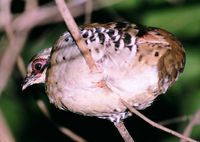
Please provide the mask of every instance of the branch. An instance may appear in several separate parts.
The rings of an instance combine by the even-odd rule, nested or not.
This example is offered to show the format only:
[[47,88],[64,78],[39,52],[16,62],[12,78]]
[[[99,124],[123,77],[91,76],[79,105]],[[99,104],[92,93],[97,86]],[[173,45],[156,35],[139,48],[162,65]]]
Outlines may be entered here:
[[197,142],[197,141],[183,135],[177,132],[163,126],[151,120],[138,111],[134,108],[130,106],[127,102],[122,99],[121,100],[121,101],[129,110],[130,111],[145,121],[154,127],[155,127],[161,130],[171,134],[175,136],[185,140],[189,142]]
[[64,1],[65,0],[55,0],[55,1],[62,16],[69,30],[72,35],[72,36],[75,40],[87,64],[91,71],[93,71],[97,68],[96,67],[94,60],[93,60],[91,55],[89,51],[86,47],[86,43],[85,42],[80,34],[80,31],[71,14],[70,13],[70,12]]
[[124,140],[126,142],[134,142],[133,138],[131,136],[125,126],[123,122],[119,122],[118,124],[117,122],[113,124],[115,125],[115,126]]
[[92,5],[93,1],[91,0],[87,0],[85,6],[85,19],[84,24],[87,24],[91,22],[91,19],[93,7]]
[[[15,62],[20,52],[19,48],[20,49],[22,48],[27,37],[28,32],[24,33],[20,32],[13,32],[13,29],[11,21],[12,15],[10,11],[11,0],[2,0],[0,4],[2,10],[3,8],[4,10],[5,11],[1,11],[5,16],[5,24],[6,22],[5,31],[7,36],[8,42],[9,40],[8,46],[5,50],[4,53],[1,58],[0,63],[0,70],[1,68],[0,76],[1,80],[0,81],[0,95],[3,89],[6,84],[6,82],[11,73]],[[4,4],[6,5],[3,5]]]
[[38,0],[25,0],[26,2],[25,11],[30,11],[35,9],[38,8]]
[[15,141],[7,125],[5,124],[7,124],[4,118],[3,119],[3,115],[0,109],[0,142],[15,142]]
[[[200,124],[200,110],[196,112],[190,121],[188,125],[184,131],[183,134],[184,136],[189,137],[191,132],[192,132],[192,129],[195,125]],[[181,141],[179,142],[186,142],[186,140],[185,139],[181,139]]]
[[53,122],[53,124],[55,124],[59,131],[63,133],[65,135],[72,139],[73,141],[80,142],[86,142],[86,140],[75,133],[69,129],[65,127],[63,127],[59,125],[52,120],[50,116],[50,114],[45,104],[42,100],[38,100],[37,103],[37,104],[41,111],[47,118]]
[[13,67],[19,54],[20,54],[20,50],[21,50],[27,38],[28,33],[15,33],[15,35],[9,43],[7,48],[5,49],[4,53],[1,58],[0,63],[0,70],[1,68],[0,76],[1,80],[0,81],[0,95],[5,86],[8,79],[13,69]]
[[[26,11],[19,15],[15,16],[13,16],[17,18],[13,19],[12,26],[14,30],[22,31],[28,29],[33,28],[33,27],[42,25],[47,24],[55,23],[63,21],[63,19],[59,13],[58,9],[57,8],[54,4],[46,4],[46,5],[38,7],[35,9],[29,10],[28,12]],[[69,1],[67,4],[67,5],[73,16],[73,17],[77,17],[84,14],[85,13],[85,9],[84,5],[86,0],[83,0],[78,2],[76,1]],[[117,3],[121,2],[123,0],[110,0],[106,2],[103,2],[107,0],[102,0],[102,4],[98,4],[100,3],[96,0],[92,3],[93,10],[97,10],[114,4]],[[3,30],[6,24],[5,21],[5,17],[4,15],[0,13],[0,31]],[[3,9],[0,10],[3,11]]]
[[59,126],[58,125],[58,129],[64,134],[68,136],[73,140],[77,142],[86,142],[86,140],[79,136],[69,129],[65,127]]
[[192,116],[190,115],[185,115],[183,116],[182,116],[170,119],[158,122],[160,125],[168,125],[172,124],[186,121],[191,120]]

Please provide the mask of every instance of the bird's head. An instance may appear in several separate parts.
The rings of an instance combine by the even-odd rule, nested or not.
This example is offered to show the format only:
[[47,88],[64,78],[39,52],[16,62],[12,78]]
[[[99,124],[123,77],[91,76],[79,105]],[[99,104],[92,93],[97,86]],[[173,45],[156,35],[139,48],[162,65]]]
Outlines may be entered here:
[[32,85],[35,84],[41,83],[45,83],[46,72],[48,67],[49,61],[50,56],[51,48],[46,48],[48,49],[45,49],[40,52],[32,58],[27,68],[27,72],[26,76],[23,81],[22,86],[22,90],[26,89],[27,87]]

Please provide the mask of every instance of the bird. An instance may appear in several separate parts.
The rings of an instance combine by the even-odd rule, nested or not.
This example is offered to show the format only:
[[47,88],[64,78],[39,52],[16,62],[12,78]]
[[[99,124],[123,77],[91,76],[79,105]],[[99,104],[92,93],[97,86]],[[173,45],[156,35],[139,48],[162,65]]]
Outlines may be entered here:
[[132,115],[128,109],[120,100],[121,99],[125,100],[128,104],[138,110],[142,110],[150,106],[153,102],[160,94],[164,94],[169,88],[177,80],[184,69],[186,59],[185,55],[185,51],[180,41],[172,34],[164,29],[153,27],[149,27],[137,24],[133,24],[128,22],[110,22],[102,24],[94,23],[85,25],[79,27],[81,37],[82,37],[86,44],[86,47],[89,51],[98,69],[97,71],[91,71],[70,32],[66,31],[56,40],[52,47],[44,49],[32,58],[27,68],[27,74],[22,84],[22,88],[23,90],[32,85],[40,83],[44,83],[46,92],[50,102],[60,109],[64,110],[68,110],[75,113],[86,116],[94,116],[100,118],[109,120],[115,123],[122,121]]

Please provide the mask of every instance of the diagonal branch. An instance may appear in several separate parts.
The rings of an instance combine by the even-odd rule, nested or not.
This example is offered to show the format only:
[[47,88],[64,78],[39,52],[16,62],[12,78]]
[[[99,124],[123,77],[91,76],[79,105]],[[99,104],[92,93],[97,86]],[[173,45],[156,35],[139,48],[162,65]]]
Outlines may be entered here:
[[126,142],[134,142],[133,138],[131,136],[125,126],[123,122],[118,122],[120,123],[116,122],[114,124],[117,129],[124,140]]
[[[196,112],[191,119],[188,125],[185,129],[183,133],[184,136],[189,137],[193,127],[198,124],[200,124],[200,110]],[[186,140],[185,139],[181,139],[180,142],[186,142]]]
[[129,110],[130,111],[136,115],[141,118],[148,123],[154,127],[155,127],[161,130],[171,134],[175,136],[185,140],[189,142],[197,142],[197,141],[183,135],[177,132],[163,126],[151,120],[138,111],[134,108],[130,106],[127,102],[122,99],[121,100],[121,101]]
[[42,100],[38,100],[37,103],[37,105],[45,116],[50,120],[53,122],[60,132],[61,132],[65,135],[72,139],[73,141],[80,142],[86,142],[86,140],[80,136],[76,134],[76,133],[69,129],[65,127],[61,126],[53,121],[47,108],[45,104]]
[[91,55],[88,49],[86,48],[86,44],[80,34],[80,31],[78,27],[69,10],[67,6],[66,5],[64,0],[55,0],[55,1],[62,16],[69,30],[72,35],[72,36],[75,40],[83,56],[86,61],[87,64],[91,71],[93,71],[97,68],[96,67],[94,60],[93,60]]
[[93,7],[92,5],[93,1],[91,0],[87,0],[85,6],[85,19],[84,24],[87,24],[91,22],[91,19]]
[[[19,32],[15,32],[14,34],[13,30],[12,23],[11,24],[12,18],[11,20],[12,16],[10,9],[11,1],[3,0],[2,0],[0,4],[2,10],[3,8],[4,10],[5,11],[1,11],[4,15],[5,16],[5,20],[8,20],[4,22],[6,23],[5,27],[5,31],[7,36],[8,41],[8,46],[5,51],[1,58],[0,63],[0,70],[1,68],[0,76],[1,80],[0,81],[0,94],[6,84],[6,82],[12,71],[12,69],[15,63],[15,61],[18,56],[20,52],[20,50],[17,50],[22,48],[27,37],[28,31],[25,33]],[[8,3],[5,3],[6,2]],[[3,5],[4,4],[6,5]]]
[[170,125],[176,123],[178,123],[186,121],[191,120],[192,116],[193,115],[185,115],[181,116],[170,119],[158,122],[160,125]]
[[11,133],[7,125],[5,124],[7,124],[5,119],[4,118],[2,113],[0,109],[0,142],[15,142],[14,138]]

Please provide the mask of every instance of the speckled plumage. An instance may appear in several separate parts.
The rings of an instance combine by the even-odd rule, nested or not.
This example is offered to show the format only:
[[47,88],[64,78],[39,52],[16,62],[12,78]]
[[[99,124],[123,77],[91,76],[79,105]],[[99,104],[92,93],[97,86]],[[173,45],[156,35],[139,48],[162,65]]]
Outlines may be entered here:
[[183,71],[185,62],[185,54],[181,44],[174,36],[165,30],[137,25],[132,24],[125,22],[101,24],[90,24],[80,28],[80,32],[98,68],[98,72],[91,72],[88,67],[76,44],[71,36],[69,32],[64,33],[56,42],[53,46],[50,57],[46,60],[50,63],[47,69],[45,84],[47,94],[51,102],[61,109],[65,109],[82,115],[95,116],[108,119],[114,122],[119,121],[129,116],[129,113],[126,107],[121,103],[119,98],[126,100],[129,104],[137,109],[143,109],[149,106],[157,96],[165,92],[176,80],[181,72]]

